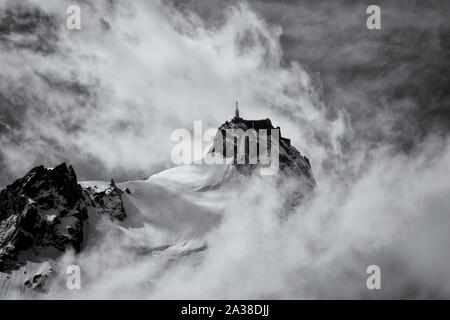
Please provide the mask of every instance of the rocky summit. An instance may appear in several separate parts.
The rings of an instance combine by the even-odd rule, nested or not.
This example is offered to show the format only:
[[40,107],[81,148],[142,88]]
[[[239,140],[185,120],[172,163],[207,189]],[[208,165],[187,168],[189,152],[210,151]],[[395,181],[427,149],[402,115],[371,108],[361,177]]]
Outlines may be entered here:
[[87,210],[84,200],[82,189],[78,184],[76,175],[72,167],[64,163],[52,169],[48,169],[42,166],[34,168],[23,177],[0,191],[0,270],[6,270],[11,263],[20,259],[19,254],[29,250],[28,253],[37,255],[48,249],[53,250],[63,251],[68,247],[72,247],[78,251],[83,240],[83,222],[87,217]]
[[[261,147],[261,131],[268,135],[266,139],[268,154],[270,154],[275,145],[278,149],[278,158],[279,170],[282,175],[299,178],[308,187],[312,190],[316,184],[309,159],[301,154],[291,143],[290,139],[281,136],[281,131],[280,127],[274,127],[270,119],[252,120],[248,120],[241,118],[237,114],[231,121],[227,121],[220,126],[214,140],[210,153],[217,153],[217,146],[223,143],[220,153],[225,157],[229,157],[226,153],[229,149],[234,150],[234,163],[238,171],[245,173],[253,173],[255,168],[260,167],[259,151]],[[248,160],[252,157],[249,151],[250,140],[256,141],[255,163],[253,164]],[[278,135],[276,140],[271,140],[271,135],[274,130],[278,131]],[[244,150],[240,154],[238,150]]]
[[99,191],[87,189],[85,190],[79,185],[73,168],[64,163],[54,168],[46,168],[42,166],[38,166],[0,192],[0,271],[7,271],[20,265],[21,261],[33,260],[33,257],[50,258],[57,256],[68,248],[72,248],[78,253],[83,241],[83,230],[84,222],[88,217],[88,210],[92,209],[99,214],[104,214],[112,219],[123,220],[126,216],[121,197],[122,191],[117,188],[113,181],[110,187],[105,190]]

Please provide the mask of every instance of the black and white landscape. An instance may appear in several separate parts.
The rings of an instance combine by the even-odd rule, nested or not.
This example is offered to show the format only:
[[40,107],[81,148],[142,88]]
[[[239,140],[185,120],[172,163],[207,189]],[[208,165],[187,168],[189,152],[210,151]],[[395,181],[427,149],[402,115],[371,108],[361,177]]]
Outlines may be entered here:
[[[123,1],[0,0],[0,299],[377,299],[390,298],[409,299],[450,298],[450,95],[450,29],[448,1],[377,1],[381,12],[381,29],[368,29],[368,4],[361,1],[227,1],[211,0]],[[239,130],[279,130],[281,137],[270,151],[279,150],[277,173],[270,175],[261,174],[263,165],[245,163],[209,164],[214,155],[225,156],[216,145],[238,147]],[[69,6],[80,8],[80,28],[68,28]],[[174,150],[192,150],[190,163],[174,162]],[[369,282],[374,265],[381,277],[374,288]],[[184,130],[192,140],[177,141],[176,130]],[[228,129],[236,135],[222,142],[219,138]],[[213,128],[210,142],[202,134]],[[243,158],[250,158],[246,148]]]

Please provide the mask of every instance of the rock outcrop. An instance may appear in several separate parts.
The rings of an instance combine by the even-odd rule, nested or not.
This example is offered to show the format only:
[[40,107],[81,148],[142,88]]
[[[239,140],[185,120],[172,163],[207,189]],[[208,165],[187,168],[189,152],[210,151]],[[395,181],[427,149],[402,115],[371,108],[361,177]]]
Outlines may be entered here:
[[[301,154],[291,143],[290,139],[285,138],[281,136],[281,132],[279,127],[274,127],[269,119],[255,120],[248,120],[241,118],[237,115],[231,121],[227,121],[220,126],[214,140],[213,146],[208,153],[215,154],[219,153],[221,157],[230,158],[237,171],[245,175],[252,175],[260,171],[255,169],[268,166],[267,161],[277,159],[276,179],[279,188],[283,190],[284,199],[280,199],[284,204],[288,213],[299,204],[307,196],[313,193],[316,185],[309,159]],[[262,154],[268,154],[264,160],[259,156]],[[250,152],[251,143],[253,146],[253,152]],[[264,148],[265,152],[260,152],[261,148]],[[275,150],[278,151],[278,160],[276,154]],[[271,152],[275,152],[273,157]]]
[[[217,152],[217,147],[222,141],[223,145],[220,151],[223,157],[230,157],[226,153],[227,149],[234,150],[234,163],[239,171],[243,173],[253,173],[254,169],[263,166],[260,162],[259,155],[261,132],[267,133],[267,146],[268,154],[270,154],[273,146],[279,147],[279,170],[281,174],[302,178],[307,185],[313,190],[316,184],[312,171],[309,159],[301,154],[291,143],[290,139],[282,137],[279,127],[275,128],[269,119],[257,120],[246,120],[235,116],[231,121],[227,121],[220,126],[214,140],[214,144],[209,153]],[[249,145],[252,139],[258,145],[255,153],[256,157],[252,158],[257,162],[253,164],[250,160],[253,156],[249,152]],[[278,139],[271,141],[271,135],[274,130],[278,130]],[[244,133],[247,137],[247,141],[241,140]],[[241,144],[246,142],[246,147]]]
[[22,262],[38,255],[40,259],[47,257],[52,258],[72,247],[78,253],[83,242],[84,221],[88,218],[88,208],[94,209],[99,215],[107,216],[112,220],[124,220],[126,215],[122,200],[122,192],[112,180],[110,187],[101,191],[83,188],[79,185],[73,168],[64,163],[54,168],[50,169],[40,166],[35,168],[0,192],[0,271],[8,271],[19,266]]
[[29,250],[31,254],[37,255],[48,249],[55,249],[62,252],[71,247],[78,251],[83,240],[83,221],[88,217],[82,189],[78,184],[76,175],[72,167],[64,163],[52,169],[48,169],[41,166],[35,168],[0,192],[0,270],[5,270],[19,258],[19,254]]
[[122,221],[127,217],[125,209],[123,204],[122,197],[123,191],[118,188],[113,180],[111,180],[110,186],[103,190],[98,190],[97,188],[93,188],[89,187],[84,190],[89,198],[91,199],[90,205],[95,208],[98,214],[108,216],[111,220],[115,220]]

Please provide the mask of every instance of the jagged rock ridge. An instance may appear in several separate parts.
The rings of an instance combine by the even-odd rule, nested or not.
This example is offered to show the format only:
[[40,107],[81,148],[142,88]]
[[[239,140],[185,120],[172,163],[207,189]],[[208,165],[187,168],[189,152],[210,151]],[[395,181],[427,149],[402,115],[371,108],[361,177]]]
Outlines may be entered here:
[[83,240],[83,234],[82,230],[83,222],[87,217],[87,211],[81,187],[78,185],[76,175],[72,167],[64,163],[52,169],[47,169],[41,166],[35,168],[0,192],[0,270],[5,268],[4,264],[17,259],[19,253],[25,250],[30,250],[36,254],[47,248],[54,248],[62,252],[68,247],[72,247],[78,251]]
[[122,195],[123,191],[118,188],[113,180],[111,180],[110,186],[103,190],[100,190],[96,188],[87,187],[84,191],[90,200],[89,205],[96,209],[97,213],[100,214],[109,216],[112,220],[116,220],[123,221],[127,217],[123,203],[122,199]]
[[[236,116],[231,121],[227,121],[220,126],[214,140],[214,144],[209,153],[216,153],[216,146],[222,142],[222,156],[226,157],[226,150],[231,148],[235,150],[235,165],[238,171],[245,173],[251,173],[261,164],[250,164],[248,160],[250,157],[248,149],[248,140],[243,154],[237,154],[241,137],[242,133],[248,133],[249,130],[254,130],[255,140],[259,142],[259,138],[260,130],[267,130],[268,137],[267,140],[267,149],[270,154],[271,150],[270,136],[271,131],[275,129],[279,130],[279,139],[278,143],[279,149],[279,165],[280,173],[290,176],[301,178],[310,189],[314,189],[316,183],[312,171],[309,159],[301,154],[291,143],[290,139],[282,137],[279,127],[275,128],[272,124],[270,119],[254,120],[247,120]],[[240,162],[237,161],[239,157],[245,158]],[[232,133],[231,137],[227,135],[227,131]],[[227,146],[228,143],[232,146]]]
[[64,163],[52,169],[48,169],[42,166],[38,166],[0,192],[0,271],[6,271],[19,265],[21,261],[20,255],[44,257],[48,254],[54,255],[65,251],[69,247],[78,252],[83,241],[83,230],[84,222],[88,217],[88,208],[94,208],[98,214],[106,215],[112,219],[123,220],[126,216],[121,197],[122,191],[112,182],[110,188],[99,192],[92,190],[83,190],[78,183],[76,175],[72,167]]

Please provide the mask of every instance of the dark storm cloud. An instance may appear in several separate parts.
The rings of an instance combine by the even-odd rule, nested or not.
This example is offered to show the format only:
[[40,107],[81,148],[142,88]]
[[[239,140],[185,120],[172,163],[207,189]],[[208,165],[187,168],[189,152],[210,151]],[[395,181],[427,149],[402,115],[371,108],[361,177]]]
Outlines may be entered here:
[[44,54],[50,54],[55,52],[59,26],[59,22],[57,18],[43,12],[37,7],[15,2],[9,1],[6,5],[4,10],[0,10],[0,40],[7,50],[18,49],[27,49]]
[[[371,31],[365,28],[365,4],[356,4],[348,2],[331,2],[310,10],[303,16],[294,14],[302,11],[302,8],[288,10],[286,37],[291,43],[287,50],[287,57],[301,59],[314,70],[320,71],[324,82],[325,98],[328,106],[348,109],[352,117],[352,123],[358,133],[371,140],[392,139],[401,143],[414,143],[417,135],[421,135],[435,129],[429,126],[431,122],[448,112],[449,105],[448,90],[450,63],[444,40],[449,34],[449,24],[447,18],[449,3],[443,1],[439,2],[379,1],[382,12],[382,31]],[[328,19],[324,19],[319,23],[314,23],[314,16],[324,11],[330,13]],[[376,126],[380,117],[384,118],[385,127]],[[307,28],[311,20],[313,27]],[[303,21],[300,25],[294,22]]]
[[[332,117],[334,110],[348,109],[356,136],[366,143],[391,142],[404,149],[412,148],[425,134],[448,131],[450,120],[450,100],[448,87],[450,82],[450,61],[449,57],[450,33],[450,3],[446,1],[379,1],[375,3],[362,1],[262,1],[257,0],[249,2],[269,23],[282,26],[283,32],[281,39],[285,61],[298,61],[314,72],[319,73],[323,83],[324,99]],[[220,15],[226,4],[221,1],[186,0],[176,1],[179,6],[196,10],[213,24],[221,20]],[[373,31],[366,28],[366,7],[371,4],[377,4],[381,7],[382,29]]]
[[[48,55],[56,52],[56,44],[58,36],[58,24],[57,20],[54,16],[44,13],[37,7],[12,1],[8,1],[2,5],[0,12],[0,48],[5,53],[16,54],[22,50],[33,52],[44,55]],[[8,75],[4,71],[0,73],[0,79],[2,86],[0,93],[0,135],[9,136],[13,142],[18,144],[22,141],[22,136],[21,132],[27,110],[30,106],[30,99],[33,100],[37,97],[29,97],[27,93],[27,78],[22,78],[19,86],[12,82]],[[6,165],[3,161],[3,148],[0,148],[0,164],[2,168],[0,171],[0,187],[14,178],[7,169]],[[7,62],[1,61],[1,65]]]

